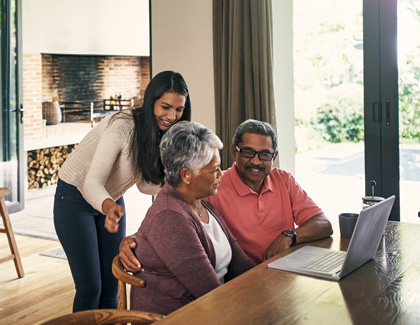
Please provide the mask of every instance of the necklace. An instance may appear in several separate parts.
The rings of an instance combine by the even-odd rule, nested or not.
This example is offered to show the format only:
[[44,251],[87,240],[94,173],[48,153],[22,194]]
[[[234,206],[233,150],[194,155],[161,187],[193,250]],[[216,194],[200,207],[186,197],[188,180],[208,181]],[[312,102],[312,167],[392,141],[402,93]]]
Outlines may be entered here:
[[[202,217],[202,213],[191,204],[189,203],[188,202],[183,195],[179,190],[177,190],[178,192],[183,198],[190,207],[191,209],[197,213],[200,218]],[[201,199],[200,202],[200,210],[202,210],[204,208],[202,204],[201,203]]]
[[203,212],[204,207],[203,206],[201,203],[201,200],[200,203],[199,208],[197,208],[192,205],[190,205],[191,209],[198,214],[199,217],[202,218]]
[[[200,218],[202,217],[202,213],[200,213],[200,211],[195,208],[194,206],[193,208],[197,213]],[[200,206],[201,210],[200,208],[201,211],[203,207],[200,202]]]

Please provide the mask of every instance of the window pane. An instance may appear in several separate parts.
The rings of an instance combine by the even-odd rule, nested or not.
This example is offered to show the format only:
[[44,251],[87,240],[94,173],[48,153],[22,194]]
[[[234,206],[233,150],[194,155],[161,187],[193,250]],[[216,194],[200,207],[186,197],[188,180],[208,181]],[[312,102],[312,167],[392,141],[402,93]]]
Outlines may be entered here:
[[364,188],[364,160],[363,81],[363,15],[362,1],[333,0],[326,3],[320,0],[293,0],[294,58],[296,137],[296,178],[301,185],[332,220],[337,220],[339,212],[359,212],[362,207],[362,197],[366,195]]

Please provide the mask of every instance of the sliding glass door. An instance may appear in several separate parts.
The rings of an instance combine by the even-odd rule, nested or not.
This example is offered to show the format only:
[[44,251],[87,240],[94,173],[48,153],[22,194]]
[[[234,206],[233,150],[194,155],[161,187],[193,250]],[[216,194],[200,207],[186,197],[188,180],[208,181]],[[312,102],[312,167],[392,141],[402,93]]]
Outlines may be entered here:
[[420,222],[418,215],[420,208],[417,198],[420,188],[420,0],[330,0],[327,7],[324,0],[293,0],[293,45],[296,137],[296,178],[331,218],[335,218],[341,212],[356,212],[362,208],[362,196],[372,195],[371,180],[375,181],[376,185],[373,190],[375,195],[385,197],[395,194],[397,198],[390,219],[411,222]]
[[[387,197],[393,194],[397,196],[391,215],[391,220],[399,220],[400,201],[399,188],[399,158],[398,149],[399,145],[398,92],[397,40],[397,7],[396,0],[364,0],[364,75],[365,99],[364,103],[365,121],[365,169],[367,179],[372,179],[376,181],[376,194],[383,197]],[[366,181],[366,191],[370,190],[369,185]]]
[[359,212],[362,207],[362,198],[365,194],[364,184],[365,180],[364,161],[364,119],[363,104],[364,100],[363,69],[363,0],[330,0],[326,6],[324,0],[293,0],[293,40],[295,125],[296,161],[296,179],[308,193],[332,220],[338,220],[338,214],[344,212]]
[[0,6],[1,28],[0,32],[1,44],[1,82],[0,86],[1,98],[0,133],[1,148],[0,149],[0,187],[9,187],[12,191],[6,198],[6,203],[10,212],[18,211],[23,208],[23,186],[19,183],[23,175],[22,163],[20,163],[22,156],[22,114],[23,110],[20,104],[22,96],[20,83],[20,66],[18,50],[18,22],[17,7],[19,4],[14,0],[0,0]]
[[420,190],[420,88],[419,84],[420,72],[420,2],[415,0],[365,0],[364,20],[365,24],[365,114],[366,138],[365,155],[366,176],[379,180],[378,187],[378,194],[385,197],[395,194],[397,199],[391,215],[391,219],[409,222],[420,222],[418,215],[420,208],[418,201],[418,194]]

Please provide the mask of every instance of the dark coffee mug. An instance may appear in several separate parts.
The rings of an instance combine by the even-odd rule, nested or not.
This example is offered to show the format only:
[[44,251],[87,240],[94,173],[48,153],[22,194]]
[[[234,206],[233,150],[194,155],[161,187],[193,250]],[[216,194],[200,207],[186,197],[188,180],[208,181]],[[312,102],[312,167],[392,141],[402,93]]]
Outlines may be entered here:
[[355,213],[341,213],[339,216],[339,223],[341,236],[351,238],[352,235],[359,215]]

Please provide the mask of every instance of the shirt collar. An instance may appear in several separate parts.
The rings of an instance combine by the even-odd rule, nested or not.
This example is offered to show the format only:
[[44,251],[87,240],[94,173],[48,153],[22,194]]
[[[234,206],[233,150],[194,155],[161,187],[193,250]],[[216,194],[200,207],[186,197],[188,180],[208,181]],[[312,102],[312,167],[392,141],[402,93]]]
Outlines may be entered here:
[[[258,194],[255,192],[248,186],[242,181],[237,171],[236,165],[235,161],[230,169],[230,175],[229,175],[232,183],[239,196],[245,196],[251,194]],[[270,175],[272,174],[270,173],[264,180],[260,195],[261,194],[262,194],[268,191],[274,192],[273,191],[273,184]]]

